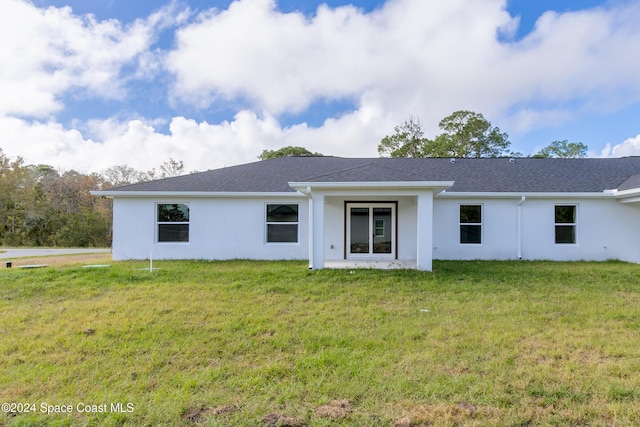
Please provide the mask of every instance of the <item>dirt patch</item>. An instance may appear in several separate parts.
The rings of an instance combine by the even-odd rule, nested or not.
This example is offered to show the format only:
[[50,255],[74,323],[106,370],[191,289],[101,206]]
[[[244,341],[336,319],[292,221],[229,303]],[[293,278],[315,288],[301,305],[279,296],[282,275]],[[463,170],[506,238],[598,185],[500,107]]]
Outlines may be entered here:
[[193,423],[197,423],[204,422],[203,417],[210,415],[220,415],[229,414],[237,411],[240,409],[238,407],[231,405],[222,405],[211,408],[211,407],[202,406],[191,408],[186,409],[182,415],[182,420]]
[[353,410],[352,403],[348,400],[333,400],[329,404],[321,406],[315,409],[315,416],[333,419],[338,419],[347,417]]
[[195,422],[199,421],[202,416],[207,412],[207,408],[203,406],[199,406],[201,407],[190,408],[185,410],[181,418],[185,421]]
[[0,268],[7,268],[5,263],[11,262],[13,268],[28,265],[37,265],[58,266],[77,265],[110,264],[112,261],[111,254],[99,253],[97,254],[60,255],[39,257],[4,259],[0,261]]
[[213,408],[209,410],[210,413],[214,415],[220,415],[227,414],[235,412],[239,410],[240,409],[235,406],[231,405],[221,405],[223,406],[218,406]]
[[295,417],[290,417],[273,413],[272,413],[265,416],[263,420],[266,425],[270,427],[301,427],[305,425],[303,420]]

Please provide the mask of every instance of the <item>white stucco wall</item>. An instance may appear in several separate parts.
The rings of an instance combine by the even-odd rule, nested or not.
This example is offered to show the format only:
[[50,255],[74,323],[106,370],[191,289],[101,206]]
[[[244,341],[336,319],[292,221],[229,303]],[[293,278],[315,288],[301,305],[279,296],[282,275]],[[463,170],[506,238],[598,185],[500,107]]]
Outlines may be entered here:
[[[631,205],[621,204],[614,199],[594,198],[574,198],[570,199],[534,198],[528,197],[521,206],[522,222],[522,259],[579,260],[598,260],[617,259],[627,261],[640,261],[640,209]],[[520,198],[507,199],[451,198],[436,198],[434,202],[434,259],[518,259],[518,205]],[[460,244],[459,209],[460,204],[478,204],[483,205],[482,244]],[[569,204],[577,206],[577,235],[576,244],[555,244],[554,206]]]
[[[154,259],[309,259],[309,206],[307,197],[251,198],[118,198],[114,199],[113,256],[114,260],[147,259],[151,254]],[[594,198],[559,199],[528,197],[521,207],[522,220],[521,249],[522,259],[581,260],[599,260],[616,259],[640,263],[640,204],[621,204],[616,199]],[[518,259],[518,204],[521,198],[456,198],[436,196],[433,200],[433,218],[429,212],[419,220],[433,221],[433,259]],[[359,195],[355,193],[344,195],[323,195],[324,210],[321,220],[325,230],[321,240],[324,260],[344,260],[344,201],[398,201],[398,260],[414,260],[418,251],[418,235],[417,200],[415,195]],[[187,203],[190,208],[190,238],[188,243],[157,243],[156,203]],[[299,207],[298,243],[266,243],[265,207],[267,203],[297,203]],[[482,204],[482,244],[460,244],[459,219],[460,204]],[[554,208],[555,204],[575,204],[577,208],[577,244],[555,244]]]
[[[258,199],[240,198],[146,198],[142,199],[118,198],[114,199],[113,256],[114,260],[137,259],[148,259],[151,253],[154,259],[256,259],[308,259],[308,203],[306,198],[295,197],[291,198]],[[156,229],[156,203],[185,203],[189,205],[190,215],[189,242],[157,242]],[[266,243],[266,216],[265,212],[267,204],[298,204],[299,212],[298,243]]]
[[[600,260],[617,259],[627,261],[640,261],[640,211],[632,206],[619,203],[611,199],[577,199],[566,202],[546,199],[534,199],[526,202],[523,206],[523,259],[579,260]],[[555,244],[554,208],[555,204],[575,204],[577,208],[576,244]]]
[[[517,205],[520,199],[453,199],[435,198],[434,203],[434,248],[433,255],[434,259],[517,259]],[[460,244],[460,205],[482,205],[482,244]]]

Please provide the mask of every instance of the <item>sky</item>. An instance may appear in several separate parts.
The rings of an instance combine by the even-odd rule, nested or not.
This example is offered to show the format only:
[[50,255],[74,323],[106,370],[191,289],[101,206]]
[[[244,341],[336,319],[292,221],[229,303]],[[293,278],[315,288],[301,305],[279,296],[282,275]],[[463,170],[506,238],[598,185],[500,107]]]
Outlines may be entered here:
[[557,139],[585,143],[591,157],[618,157],[640,154],[640,0],[331,0],[323,2],[303,0],[91,0],[0,0],[0,147],[9,158],[23,157],[25,164],[48,164],[65,171],[96,172],[121,164],[147,171],[171,159],[184,162],[186,171],[200,171],[255,161],[262,151],[297,145],[327,155],[350,157],[376,157],[379,141],[411,116],[419,118],[428,139],[439,135],[438,121],[461,109],[477,112],[510,136],[511,150],[530,156]]

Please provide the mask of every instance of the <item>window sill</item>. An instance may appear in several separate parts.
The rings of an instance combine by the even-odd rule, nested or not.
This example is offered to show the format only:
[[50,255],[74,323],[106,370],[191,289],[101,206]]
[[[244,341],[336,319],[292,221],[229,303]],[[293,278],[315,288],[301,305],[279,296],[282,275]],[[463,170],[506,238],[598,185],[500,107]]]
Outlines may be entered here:
[[178,241],[174,242],[155,242],[155,244],[160,245],[188,245],[191,243],[189,242],[185,242]]

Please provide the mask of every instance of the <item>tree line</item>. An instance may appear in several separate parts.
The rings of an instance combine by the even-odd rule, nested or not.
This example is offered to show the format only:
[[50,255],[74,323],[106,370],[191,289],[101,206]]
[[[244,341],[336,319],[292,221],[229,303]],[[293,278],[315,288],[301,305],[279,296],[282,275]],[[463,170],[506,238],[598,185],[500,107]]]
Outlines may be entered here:
[[75,247],[107,247],[111,246],[112,200],[92,196],[88,191],[104,189],[182,174],[184,170],[183,162],[171,159],[158,168],[143,172],[125,165],[111,167],[98,173],[81,173],[74,170],[60,171],[49,165],[26,165],[22,158],[11,159],[0,149],[0,240],[0,246],[52,246]]
[[[401,124],[394,128],[394,133],[383,138],[378,146],[378,153],[383,157],[438,157],[461,158],[512,157],[523,157],[522,153],[514,152],[510,150],[511,143],[507,134],[491,124],[482,114],[461,109],[442,119],[439,123],[441,133],[433,139],[426,138],[422,128],[422,124],[418,118],[410,117]],[[553,142],[532,156],[543,158],[553,157],[562,158],[587,157],[588,147],[580,142],[570,142],[566,140]]]
[[[378,146],[378,152],[381,157],[401,158],[406,157],[418,158],[427,157],[454,158],[518,157],[524,157],[522,153],[510,151],[509,135],[503,132],[499,128],[492,125],[482,114],[470,111],[459,110],[446,117],[439,122],[439,127],[442,132],[433,139],[426,138],[419,118],[411,116],[402,123],[396,126],[393,133],[382,138]],[[588,147],[580,142],[570,142],[566,140],[556,140],[536,153],[531,157],[542,158],[578,158],[587,156]],[[287,156],[322,156],[322,154],[311,152],[303,147],[288,146],[277,150],[264,150],[258,158],[264,160]]]

